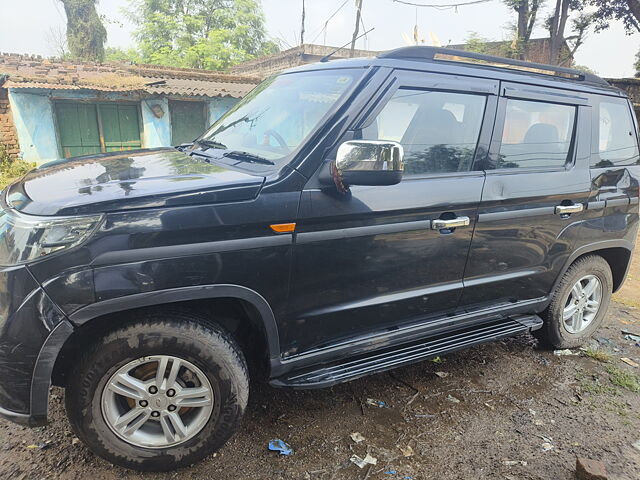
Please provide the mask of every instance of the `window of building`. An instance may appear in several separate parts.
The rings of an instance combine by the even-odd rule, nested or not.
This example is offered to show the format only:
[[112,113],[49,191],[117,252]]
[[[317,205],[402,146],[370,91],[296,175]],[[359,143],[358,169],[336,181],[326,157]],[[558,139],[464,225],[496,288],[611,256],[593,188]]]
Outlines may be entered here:
[[628,104],[625,100],[600,101],[599,108],[598,137],[598,155],[593,158],[594,167],[605,167],[631,165],[639,163],[639,157],[638,146],[633,122]]
[[528,168],[562,167],[568,162],[575,122],[576,106],[563,105],[532,101],[507,99],[506,113],[498,162],[495,168]]
[[486,98],[480,95],[407,89],[399,89],[380,112],[374,122],[362,131],[362,138],[366,140],[383,140],[399,142],[404,148],[405,175],[467,171],[470,168],[478,140],[485,108]]
[[96,153],[142,148],[137,104],[111,103],[59,102],[55,104],[56,119],[61,152],[65,158]]

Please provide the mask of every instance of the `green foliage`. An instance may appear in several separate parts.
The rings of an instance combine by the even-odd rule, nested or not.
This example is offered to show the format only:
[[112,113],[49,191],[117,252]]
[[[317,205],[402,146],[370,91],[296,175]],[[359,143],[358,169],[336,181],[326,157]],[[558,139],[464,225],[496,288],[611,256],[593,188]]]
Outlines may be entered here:
[[25,174],[30,170],[35,167],[35,164],[30,163],[20,160],[11,160],[4,145],[0,145],[0,189],[2,189],[17,178]]
[[487,38],[482,36],[477,32],[470,32],[465,40],[465,50],[471,52],[482,54],[490,54],[487,44],[490,40]]
[[638,77],[640,77],[640,51],[637,53],[636,53],[634,65],[636,72],[635,76]]
[[626,389],[632,392],[640,392],[640,378],[633,374],[627,371],[621,369],[613,366],[606,369],[609,375],[611,383]]
[[105,60],[108,62],[128,62],[137,64],[144,63],[142,57],[138,51],[132,48],[127,49],[123,49],[114,47],[107,47],[105,51]]
[[67,19],[67,29],[66,31],[67,43],[71,58],[84,61],[103,61],[105,57],[104,44],[106,40],[107,34],[106,30],[96,10],[96,6],[97,0],[59,0],[63,3]]
[[611,354],[604,350],[597,348],[589,347],[584,350],[584,355],[593,359],[594,360],[604,363],[608,363],[612,361],[612,357]]
[[276,52],[278,48],[276,44],[266,39],[265,22],[261,6],[257,0],[131,0],[129,14],[136,27],[134,34],[138,45],[138,55],[133,52],[112,51],[110,57],[153,64],[193,68],[223,70],[235,64],[263,55]]
[[619,20],[623,22],[627,34],[637,33],[640,29],[640,2],[637,0],[588,0],[586,3],[596,9],[594,13],[594,18],[596,25],[596,31],[607,29],[613,20]]

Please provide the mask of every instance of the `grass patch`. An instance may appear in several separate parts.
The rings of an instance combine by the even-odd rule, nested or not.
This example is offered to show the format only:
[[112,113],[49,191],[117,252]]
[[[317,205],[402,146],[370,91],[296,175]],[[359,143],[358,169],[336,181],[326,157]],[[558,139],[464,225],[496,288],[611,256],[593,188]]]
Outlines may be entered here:
[[607,370],[611,383],[618,386],[635,393],[640,392],[640,379],[635,375],[629,372],[614,366],[607,367]]
[[604,363],[608,363],[612,361],[613,357],[606,351],[602,349],[589,347],[583,351],[584,355],[597,361]]
[[35,163],[29,163],[19,159],[11,160],[4,145],[0,145],[0,190],[5,187],[17,178],[22,176],[35,167]]

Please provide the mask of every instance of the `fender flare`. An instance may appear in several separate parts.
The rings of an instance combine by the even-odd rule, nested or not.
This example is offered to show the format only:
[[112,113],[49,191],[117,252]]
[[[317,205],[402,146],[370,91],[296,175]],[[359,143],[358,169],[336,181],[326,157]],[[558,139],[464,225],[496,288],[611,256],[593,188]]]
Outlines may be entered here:
[[246,301],[258,311],[265,332],[270,362],[273,363],[280,359],[280,345],[277,325],[273,311],[266,299],[256,291],[243,286],[231,284],[214,284],[183,287],[139,293],[97,302],[82,308],[69,315],[69,320],[76,326],[80,326],[96,318],[104,315],[133,309],[183,301],[222,298],[234,298]]
[[[624,239],[611,239],[588,244],[575,249],[565,263],[559,273],[553,285],[548,298],[547,305],[551,300],[551,295],[556,289],[562,278],[573,262],[578,258],[586,254],[610,248],[623,248],[627,250],[632,254],[634,246],[631,241]],[[631,262],[631,257],[627,264],[623,279],[626,278]]]

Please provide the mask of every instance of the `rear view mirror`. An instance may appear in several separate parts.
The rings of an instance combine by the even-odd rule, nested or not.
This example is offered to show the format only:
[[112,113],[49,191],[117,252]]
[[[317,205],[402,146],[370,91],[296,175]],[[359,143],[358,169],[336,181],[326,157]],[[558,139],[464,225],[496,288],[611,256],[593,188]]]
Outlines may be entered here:
[[387,141],[353,140],[345,142],[339,146],[335,162],[335,170],[345,186],[354,185],[366,185],[373,186],[394,185],[401,181],[404,168],[403,159],[403,148],[398,142]]

